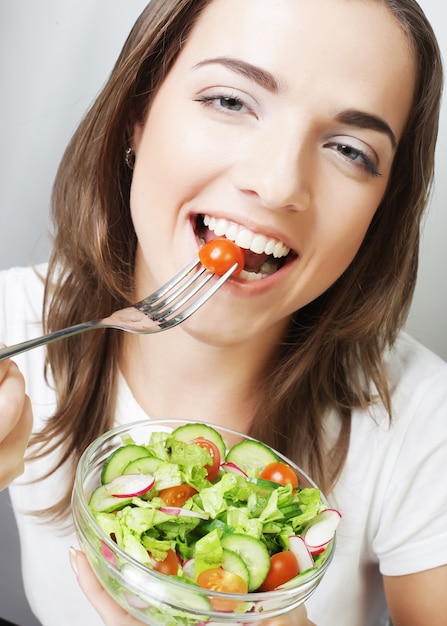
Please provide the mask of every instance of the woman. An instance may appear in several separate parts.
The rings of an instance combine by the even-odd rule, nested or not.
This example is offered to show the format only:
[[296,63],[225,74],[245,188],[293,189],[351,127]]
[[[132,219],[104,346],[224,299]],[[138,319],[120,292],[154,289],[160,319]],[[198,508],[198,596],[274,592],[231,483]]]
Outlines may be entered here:
[[[41,376],[43,355],[37,351],[17,359],[31,397],[35,423],[24,477],[10,488],[22,540],[25,583],[32,607],[45,626],[99,622],[66,573],[66,550],[76,539],[56,532],[69,517],[70,492],[77,460],[88,442],[115,424],[144,417],[182,417],[228,425],[256,436],[294,459],[309,472],[343,514],[336,556],[317,592],[286,623],[354,626],[379,624],[387,604],[395,626],[442,625],[447,608],[444,590],[447,582],[446,489],[438,485],[435,495],[429,489],[439,476],[446,454],[447,365],[400,332],[408,311],[416,277],[420,221],[430,191],[442,79],[439,52],[431,29],[415,1],[281,0],[152,0],[137,22],[104,89],[75,134],[60,167],[52,199],[57,238],[45,281],[43,326],[46,331],[107,314],[147,295],[195,257],[201,242],[222,234],[251,249],[242,279],[231,281],[199,312],[177,329],[154,336],[133,336],[112,332],[96,332],[48,346],[46,383]],[[3,486],[20,472],[31,415],[17,367],[1,362],[3,412],[1,453],[10,454],[2,479]],[[2,337],[9,343],[18,342],[40,316],[41,284],[27,269],[2,277],[2,291],[14,315],[23,310],[23,321],[1,320]],[[100,589],[80,552],[70,551],[83,590],[106,624],[136,624]],[[39,509],[44,526],[21,511]],[[278,245],[279,259],[268,256],[269,245]],[[35,306],[34,315],[25,309],[24,298]],[[44,561],[52,583],[40,574]]]

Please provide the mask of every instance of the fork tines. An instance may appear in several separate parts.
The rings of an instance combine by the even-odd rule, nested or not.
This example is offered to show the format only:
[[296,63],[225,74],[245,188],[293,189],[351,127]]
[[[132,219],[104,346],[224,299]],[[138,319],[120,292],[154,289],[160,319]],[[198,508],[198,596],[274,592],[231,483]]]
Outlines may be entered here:
[[[205,303],[237,269],[237,263],[223,275],[219,277],[211,286],[196,298],[194,298],[212,278],[218,277],[209,271],[198,261],[194,261],[156,292],[149,297],[136,304],[135,307],[143,312],[159,324],[160,328],[166,328],[181,323]],[[174,318],[170,318],[177,310],[178,314]]]

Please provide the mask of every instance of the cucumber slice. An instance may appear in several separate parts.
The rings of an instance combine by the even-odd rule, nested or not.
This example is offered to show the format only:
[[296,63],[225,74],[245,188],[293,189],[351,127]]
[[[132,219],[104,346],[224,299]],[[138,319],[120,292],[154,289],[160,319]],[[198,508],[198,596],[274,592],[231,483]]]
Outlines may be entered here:
[[249,477],[258,477],[261,471],[270,463],[278,461],[279,458],[273,450],[261,442],[249,440],[243,440],[232,447],[229,451],[226,457],[226,461],[233,463],[245,471]]
[[248,569],[245,563],[241,557],[234,551],[223,548],[222,552],[223,556],[222,566],[224,570],[236,574],[241,578],[249,585],[250,581],[250,577]]
[[132,502],[132,497],[126,498],[121,498],[113,496],[106,490],[104,485],[100,485],[92,493],[89,503],[90,508],[95,512],[102,512],[109,513],[124,507]]
[[297,505],[296,504],[292,504],[285,507],[279,507],[279,509],[284,516],[284,519],[288,520],[301,514],[302,512],[301,508]]
[[[192,617],[178,609],[172,609],[172,604],[180,606],[186,611],[189,609],[195,612],[194,617],[206,619],[211,609],[210,601],[194,583],[188,583],[187,579],[174,576],[169,576],[170,581],[177,580],[183,584],[186,588],[182,588],[169,584],[168,592],[168,601],[155,599],[157,594],[152,590],[159,584],[149,574],[136,569],[128,564],[124,564],[121,568],[121,573],[128,584],[135,590],[141,590],[140,598],[149,602],[151,606],[157,607],[166,614],[170,614],[185,618]],[[149,590],[147,596],[144,593],[145,588]],[[203,612],[203,616],[197,615],[196,612]],[[164,594],[160,593],[161,598]]]
[[223,439],[219,432],[209,425],[201,423],[195,423],[193,424],[186,424],[175,429],[172,434],[177,439],[187,443],[198,438],[204,438],[214,443],[218,447],[222,461],[225,457],[226,451],[226,447]]
[[169,578],[180,582],[188,584],[190,588],[186,589],[180,589],[182,588],[172,586],[169,590],[169,599],[170,603],[174,603],[183,607],[186,609],[190,609],[196,611],[202,611],[206,614],[210,612],[211,608],[210,600],[204,595],[202,590],[199,590],[196,584],[191,582],[182,577],[172,576]]
[[122,474],[149,474],[154,475],[162,462],[161,460],[151,456],[144,456],[131,461],[123,470]]
[[254,591],[259,588],[262,583],[265,579],[270,569],[270,557],[266,546],[259,540],[251,536],[236,533],[223,535],[221,539],[221,544],[224,549],[235,552],[242,559],[246,566],[249,574],[248,591]]
[[127,444],[129,445],[122,446],[113,452],[104,463],[101,474],[101,482],[103,485],[108,483],[118,476],[122,475],[125,468],[130,462],[140,458],[149,456],[149,452],[147,448],[134,444]]
[[251,487],[254,492],[260,497],[266,497],[270,495],[274,490],[279,488],[280,484],[275,482],[259,478],[253,478],[247,477],[246,481]]

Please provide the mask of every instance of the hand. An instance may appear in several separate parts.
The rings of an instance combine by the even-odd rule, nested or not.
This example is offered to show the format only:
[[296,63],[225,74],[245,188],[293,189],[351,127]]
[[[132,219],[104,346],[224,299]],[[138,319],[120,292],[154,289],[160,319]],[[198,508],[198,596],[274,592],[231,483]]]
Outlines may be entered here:
[[[106,626],[141,626],[141,622],[130,615],[114,601],[108,593],[99,582],[90,566],[84,553],[80,551],[70,548],[70,561],[81,588],[87,598],[96,610]],[[276,618],[263,621],[261,626],[312,626],[312,622],[308,621],[305,607],[302,605],[289,614]]]
[[77,577],[80,586],[84,594],[98,613],[105,626],[141,626],[142,622],[133,617],[117,604],[99,582],[89,564],[84,552],[70,548],[70,563]]
[[269,619],[262,621],[262,626],[315,626],[314,623],[309,621],[307,617],[307,612],[305,606],[301,605],[291,612],[275,618]]
[[0,490],[6,488],[12,480],[22,474],[24,469],[24,457],[32,426],[32,416],[31,403],[25,393],[25,385],[24,378],[15,364],[10,360],[0,361]]

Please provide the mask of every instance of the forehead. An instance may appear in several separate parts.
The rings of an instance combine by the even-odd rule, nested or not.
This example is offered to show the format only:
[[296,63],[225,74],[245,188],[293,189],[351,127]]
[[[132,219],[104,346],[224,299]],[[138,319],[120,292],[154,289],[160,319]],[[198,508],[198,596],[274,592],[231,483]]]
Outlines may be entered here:
[[[242,0],[211,0],[204,9],[193,30],[209,41],[214,40],[220,45],[225,41],[230,45],[237,41],[240,46],[252,47],[253,38],[260,37],[259,43],[264,43],[268,49],[273,41],[279,48],[286,49],[303,47],[309,40],[313,40],[322,50],[322,42],[326,42],[328,48],[333,46],[347,50],[358,42],[362,42],[362,47],[369,48],[371,44],[375,47],[380,44],[392,49],[405,41],[406,54],[410,53],[407,37],[401,25],[389,9],[385,0]],[[292,35],[298,35],[298,39],[287,39]],[[284,36],[278,40],[279,33]]]
[[327,107],[352,106],[369,109],[373,108],[375,113],[393,117],[398,136],[411,106],[415,80],[414,56],[407,36],[400,24],[382,0],[242,0],[212,0],[198,20],[177,62],[186,71],[205,59],[227,56],[242,59],[267,70],[273,74],[285,92],[298,96],[325,102]]

